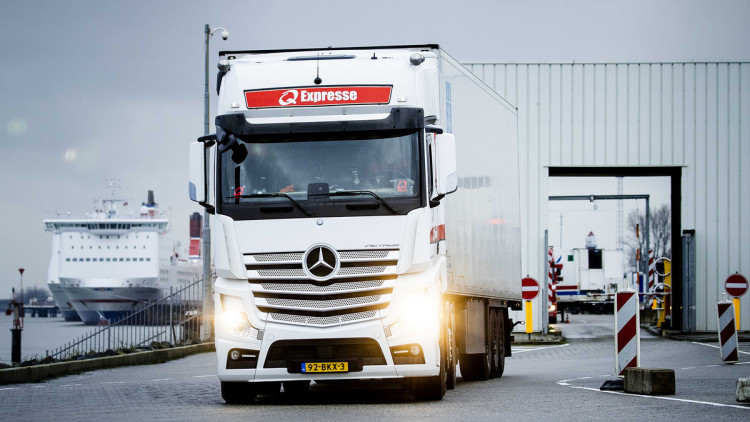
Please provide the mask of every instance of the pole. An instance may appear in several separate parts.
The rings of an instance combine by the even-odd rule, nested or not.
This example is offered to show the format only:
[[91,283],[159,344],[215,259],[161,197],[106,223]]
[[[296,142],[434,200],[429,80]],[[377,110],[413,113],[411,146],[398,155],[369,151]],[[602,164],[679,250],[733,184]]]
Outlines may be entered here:
[[[645,242],[646,246],[645,251],[648,255],[648,251],[652,248],[650,248],[650,196],[647,195],[645,199],[645,210],[646,214],[645,219],[646,226],[645,229]],[[655,256],[658,251],[654,251]]]
[[[212,286],[210,256],[211,256],[210,245],[210,232],[209,213],[204,210],[203,223],[202,243],[203,263],[203,305],[201,339],[203,341],[208,341],[214,337],[213,328],[213,307]],[[211,33],[210,25],[205,24],[205,63],[204,118],[204,135],[209,135],[209,69],[209,41]]]
[[526,307],[526,321],[525,325],[526,329],[526,333],[529,334],[533,333],[533,311],[532,302],[531,300],[527,300],[525,301]]
[[16,300],[15,289],[14,287],[12,290],[12,298],[11,302],[13,321],[11,331],[12,335],[11,350],[11,360],[14,365],[20,365],[21,361],[21,334],[23,329],[21,311],[22,303]]
[[21,336],[22,330],[13,328],[15,329],[11,329],[12,335],[12,343],[11,358],[12,364],[16,365],[20,365],[21,361],[21,340],[22,340]]
[[[549,275],[550,266],[548,255],[549,245],[548,230],[545,230],[544,235],[544,246],[545,244],[543,255],[545,263],[543,272],[545,280],[542,291],[542,332],[545,336],[548,332],[549,318],[548,312],[549,308],[548,298],[549,294],[548,288],[549,284]],[[546,315],[544,314],[546,309]]]
[[171,344],[174,345],[175,343],[174,329],[173,320],[173,308],[174,296],[173,287],[170,286],[170,293],[169,314],[170,336],[171,340]]
[[740,302],[741,304],[740,298],[734,296],[733,301],[733,302],[735,313],[736,330],[740,332]]

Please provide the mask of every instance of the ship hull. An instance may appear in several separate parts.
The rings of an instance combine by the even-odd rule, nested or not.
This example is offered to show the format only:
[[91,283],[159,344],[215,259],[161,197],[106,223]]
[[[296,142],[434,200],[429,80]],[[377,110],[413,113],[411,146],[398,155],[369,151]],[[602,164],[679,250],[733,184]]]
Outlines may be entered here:
[[60,283],[48,283],[48,287],[65,321],[72,322],[81,321],[81,319],[77,312],[70,302],[67,295],[62,287]]
[[163,298],[166,294],[164,289],[153,287],[66,287],[65,290],[69,297],[73,306],[84,323],[88,325],[105,324],[112,324],[125,318],[146,306]]

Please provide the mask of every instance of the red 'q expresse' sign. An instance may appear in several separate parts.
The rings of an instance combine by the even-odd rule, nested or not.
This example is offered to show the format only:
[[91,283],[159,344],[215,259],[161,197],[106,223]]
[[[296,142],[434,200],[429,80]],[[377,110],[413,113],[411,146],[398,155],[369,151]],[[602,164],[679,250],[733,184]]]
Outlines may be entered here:
[[247,108],[303,107],[320,106],[343,105],[388,104],[391,96],[392,86],[337,86],[335,87],[304,87],[275,89],[253,90],[245,91],[245,95]]

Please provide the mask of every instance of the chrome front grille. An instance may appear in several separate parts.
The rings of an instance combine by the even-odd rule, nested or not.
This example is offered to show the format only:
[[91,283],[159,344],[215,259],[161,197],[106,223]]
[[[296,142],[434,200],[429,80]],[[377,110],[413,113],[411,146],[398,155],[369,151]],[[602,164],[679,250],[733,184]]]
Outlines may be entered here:
[[347,282],[341,282],[324,286],[312,284],[300,283],[261,283],[262,289],[268,291],[293,292],[325,292],[355,290],[375,288],[383,285],[384,280],[369,280],[371,281]]
[[317,281],[307,276],[303,266],[304,252],[249,254],[244,256],[244,263],[247,269],[249,282],[255,299],[255,305],[265,320],[292,324],[322,326],[338,325],[379,317],[379,310],[388,307],[397,275],[396,271],[399,255],[398,250],[365,250],[361,251],[338,251],[341,268],[326,281]]
[[257,271],[259,277],[268,278],[299,278],[305,276],[303,269],[258,269]]
[[269,306],[275,306],[294,309],[301,308],[306,308],[327,309],[347,307],[376,303],[380,300],[381,295],[373,295],[371,296],[355,297],[351,298],[328,300],[304,300],[288,299],[270,298],[264,299]]
[[367,311],[363,312],[348,314],[339,316],[321,317],[311,317],[299,315],[295,315],[276,313],[269,314],[271,318],[275,321],[305,325],[325,326],[338,325],[349,322],[364,321],[364,320],[373,319],[377,316],[377,311]]
[[293,253],[271,254],[256,254],[251,256],[258,262],[272,262],[295,261],[302,261],[303,253],[299,253]]

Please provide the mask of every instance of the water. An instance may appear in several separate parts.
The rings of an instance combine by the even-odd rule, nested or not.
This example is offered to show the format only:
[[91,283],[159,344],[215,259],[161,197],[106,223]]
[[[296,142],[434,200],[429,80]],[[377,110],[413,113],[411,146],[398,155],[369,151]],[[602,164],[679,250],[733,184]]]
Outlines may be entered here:
[[[42,358],[46,355],[46,350],[50,350],[90,332],[100,327],[87,326],[80,322],[65,322],[62,317],[52,318],[33,318],[29,317],[24,319],[24,328],[22,332],[22,346],[21,353],[23,361],[36,357]],[[11,364],[11,340],[12,316],[6,316],[4,312],[0,316],[0,363]]]

